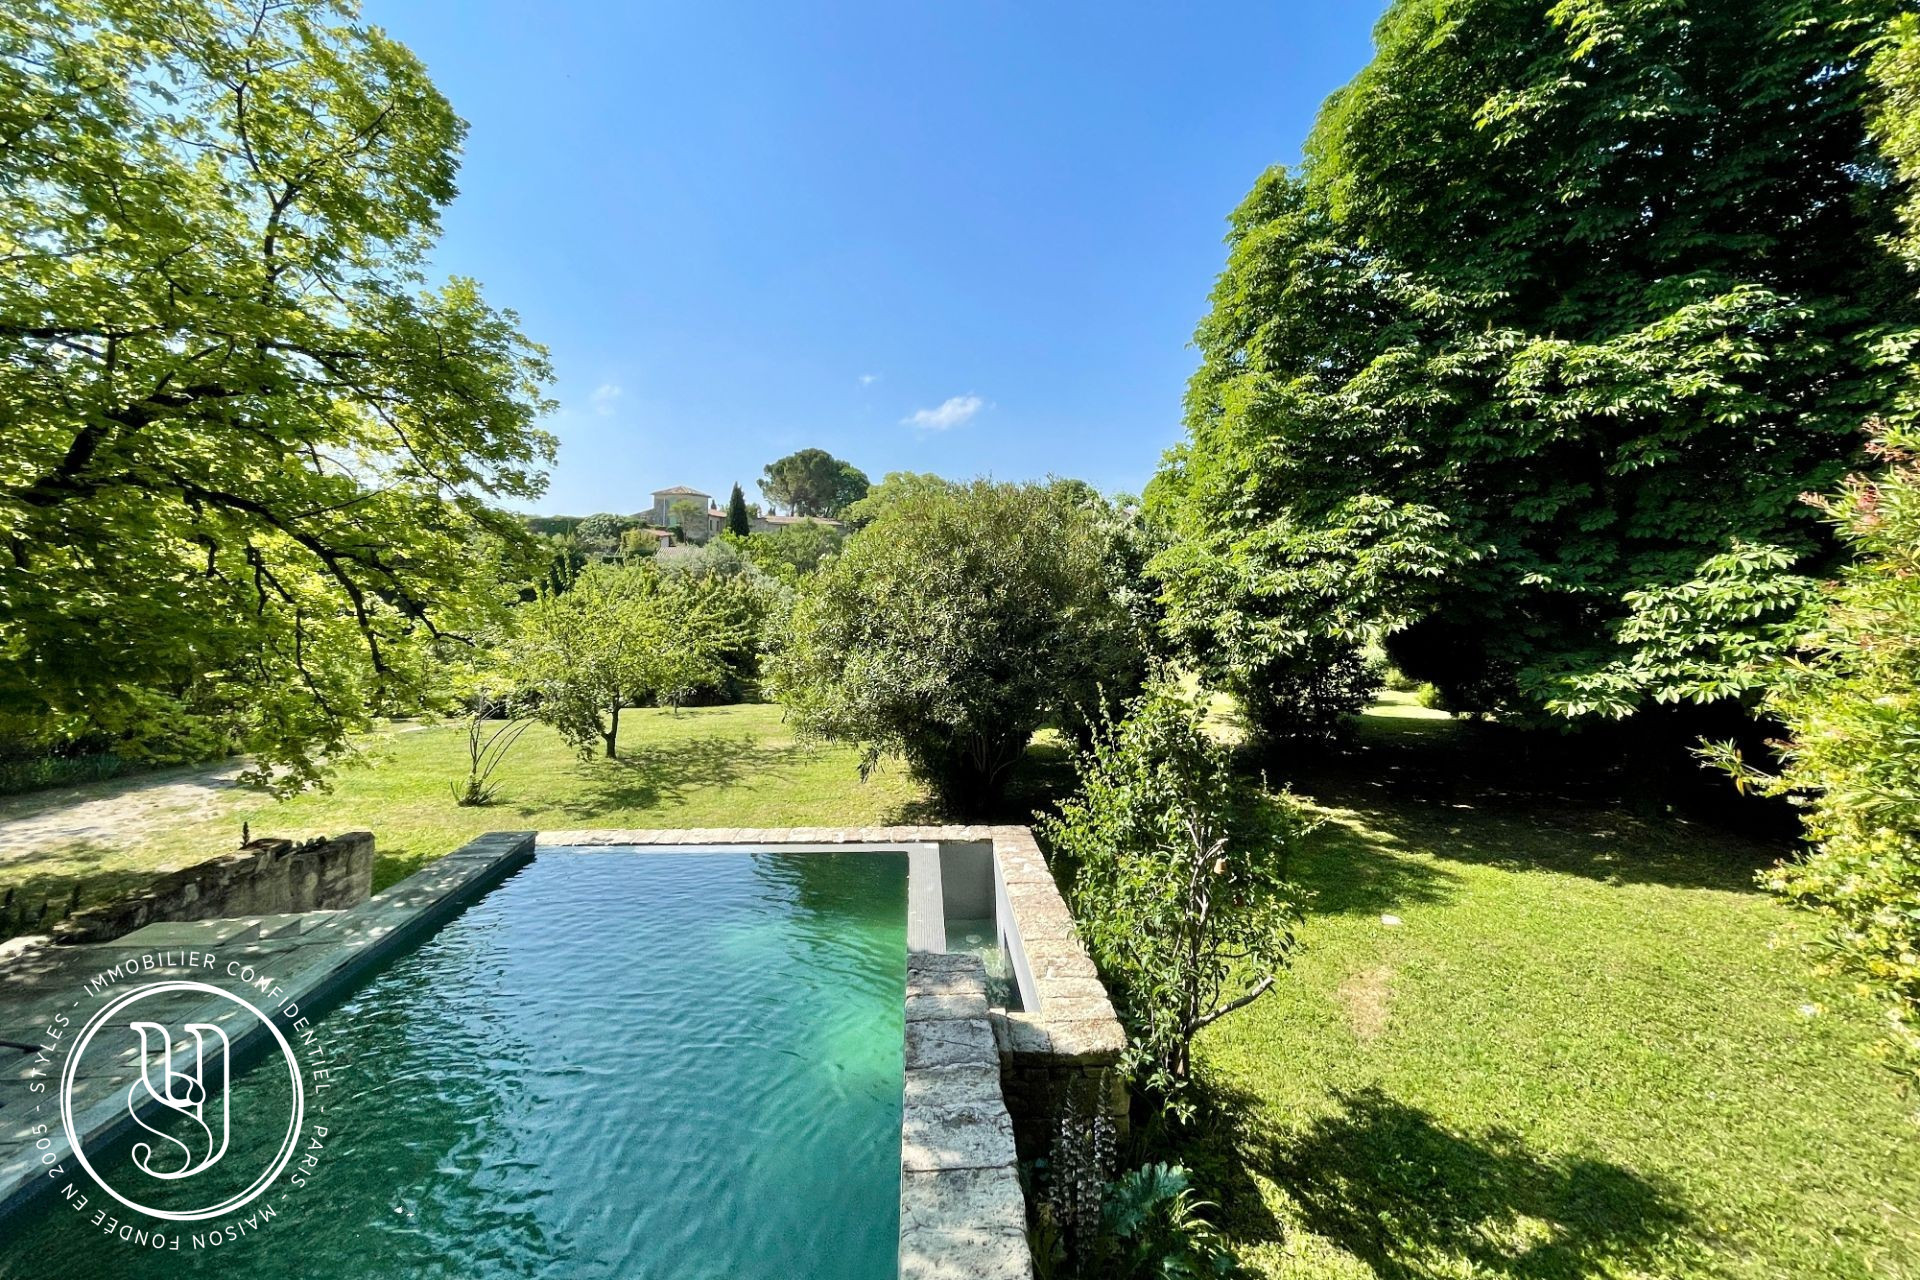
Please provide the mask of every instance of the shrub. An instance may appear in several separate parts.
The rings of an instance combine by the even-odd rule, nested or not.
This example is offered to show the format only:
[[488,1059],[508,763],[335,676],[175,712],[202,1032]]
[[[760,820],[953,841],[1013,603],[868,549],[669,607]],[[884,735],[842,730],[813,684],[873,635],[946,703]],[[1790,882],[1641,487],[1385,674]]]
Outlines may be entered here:
[[1040,826],[1052,847],[1074,863],[1071,896],[1082,937],[1113,988],[1131,1036],[1124,1067],[1179,1118],[1190,1114],[1191,1042],[1198,1032],[1270,990],[1293,949],[1297,894],[1284,877],[1284,857],[1305,826],[1292,802],[1247,785],[1233,773],[1229,750],[1206,731],[1203,708],[1170,684],[1159,683],[1140,696],[1123,722],[1102,724],[1089,751],[1077,761],[1080,790]]
[[1764,706],[1788,727],[1782,772],[1771,776],[1744,765],[1729,744],[1713,751],[1743,782],[1773,794],[1799,794],[1812,852],[1764,874],[1770,887],[1824,917],[1823,968],[1852,981],[1859,994],[1883,1006],[1889,1036],[1884,1045],[1890,1065],[1912,1079],[1920,1079],[1920,494],[1920,435],[1883,431],[1874,449],[1888,464],[1879,476],[1852,478],[1835,499],[1818,501],[1859,556],[1810,614],[1810,630],[1796,659],[1775,666]]
[[1229,674],[1225,686],[1238,700],[1257,743],[1266,746],[1290,743],[1330,741],[1341,734],[1354,716],[1371,704],[1383,681],[1382,669],[1355,646],[1315,641],[1301,651]]
[[772,687],[803,735],[860,745],[863,775],[886,756],[898,757],[955,813],[992,810],[1036,729],[1106,688],[1122,695],[1138,684],[1142,646],[1129,614],[1116,599],[1108,568],[1108,531],[1079,498],[1056,486],[977,483],[916,493],[890,505],[803,585],[770,673]]

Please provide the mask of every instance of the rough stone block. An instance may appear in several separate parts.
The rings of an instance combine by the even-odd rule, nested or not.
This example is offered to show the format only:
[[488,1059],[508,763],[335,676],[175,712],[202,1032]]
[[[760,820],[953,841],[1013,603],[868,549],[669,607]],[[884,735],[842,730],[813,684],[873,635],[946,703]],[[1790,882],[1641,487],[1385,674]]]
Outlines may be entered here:
[[963,1065],[989,1065],[997,1062],[998,1054],[991,1027],[985,1019],[955,1019],[906,1023],[905,1036],[905,1066],[907,1071]]
[[907,1172],[970,1168],[1011,1168],[1016,1160],[1012,1126],[1004,1105],[997,1099],[989,1103],[976,1102],[936,1107],[930,1106],[909,1108],[903,1116],[902,1169]]
[[903,1238],[922,1232],[970,1231],[987,1235],[1024,1236],[1026,1224],[1025,1203],[1017,1175],[1008,1168],[903,1172],[901,1195],[901,1230]]

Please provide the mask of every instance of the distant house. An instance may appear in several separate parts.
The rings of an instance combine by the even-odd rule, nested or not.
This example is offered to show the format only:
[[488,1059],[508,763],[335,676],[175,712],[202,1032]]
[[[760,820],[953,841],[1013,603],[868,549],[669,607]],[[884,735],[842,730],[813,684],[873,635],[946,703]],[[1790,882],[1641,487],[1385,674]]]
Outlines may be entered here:
[[[649,522],[658,527],[667,528],[679,522],[689,540],[702,541],[725,528],[726,512],[716,506],[711,495],[687,486],[675,486],[652,492],[653,504],[647,516]],[[676,519],[672,508],[683,503],[694,503],[706,514],[684,521]]]

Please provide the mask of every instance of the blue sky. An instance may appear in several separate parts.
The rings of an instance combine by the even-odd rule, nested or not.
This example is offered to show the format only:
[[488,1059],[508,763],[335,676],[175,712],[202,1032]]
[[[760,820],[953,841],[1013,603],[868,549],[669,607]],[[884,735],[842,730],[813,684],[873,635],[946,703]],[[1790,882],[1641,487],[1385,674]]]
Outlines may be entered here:
[[764,464],[799,447],[822,446],[878,477],[893,469],[1018,479],[1071,474],[1109,490],[1138,490],[1179,432],[1181,392],[1196,359],[1188,343],[1223,257],[1224,218],[1267,164],[1295,161],[1319,102],[1365,63],[1377,4],[1284,2],[1261,5],[878,4],[580,3],[513,0],[364,0],[363,16],[413,47],[470,126],[458,199],[447,214],[437,268],[479,278],[491,302],[518,310],[527,332],[552,350],[562,408],[549,424],[563,443],[543,512],[640,511],[651,489],[684,482],[722,495],[736,479],[750,494]]

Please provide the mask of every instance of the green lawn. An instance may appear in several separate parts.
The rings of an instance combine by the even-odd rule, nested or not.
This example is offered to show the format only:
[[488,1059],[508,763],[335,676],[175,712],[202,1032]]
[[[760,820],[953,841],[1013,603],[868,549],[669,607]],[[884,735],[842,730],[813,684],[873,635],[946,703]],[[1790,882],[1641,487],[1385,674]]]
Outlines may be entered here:
[[1212,1028],[1201,1044],[1213,1113],[1204,1138],[1189,1147],[1247,1264],[1266,1277],[1920,1276],[1920,1131],[1887,1072],[1859,1056],[1873,1029],[1858,1011],[1828,1009],[1791,944],[1800,921],[1751,886],[1751,873],[1782,850],[1680,823],[1508,794],[1430,772],[1453,755],[1456,723],[1386,706],[1363,726],[1362,753],[1302,778],[1325,822],[1295,872],[1314,897],[1293,979],[1266,1000]]
[[[1246,1263],[1265,1277],[1920,1276],[1920,1130],[1885,1072],[1859,1055],[1874,1031],[1860,1012],[1830,1007],[1790,944],[1798,919],[1751,886],[1751,872],[1783,850],[1666,818],[1528,792],[1501,763],[1474,775],[1459,724],[1398,697],[1364,719],[1357,752],[1319,760],[1295,784],[1327,818],[1295,870],[1314,895],[1296,968],[1277,993],[1208,1031],[1200,1050],[1211,1107],[1201,1135],[1183,1146]],[[256,833],[296,836],[365,826],[377,832],[382,885],[488,828],[851,825],[932,818],[924,797],[895,769],[860,784],[852,751],[799,748],[772,706],[632,714],[623,725],[625,760],[582,762],[543,729],[530,732],[501,774],[501,802],[484,810],[455,807],[447,789],[464,771],[462,731],[449,727],[391,735],[379,766],[343,773],[334,792],[278,803],[232,791],[206,812],[116,843],[56,843],[0,862],[0,882],[58,894],[78,876],[97,889],[234,846],[244,819]],[[1022,784],[1027,804],[1063,782],[1058,749],[1045,750]],[[50,803],[47,795],[0,801],[0,821],[30,816]],[[127,781],[80,789],[83,797],[114,795]]]
[[[0,889],[13,886],[22,902],[63,901],[78,881],[86,902],[138,882],[160,867],[182,865],[237,847],[243,821],[255,836],[301,837],[364,828],[376,833],[375,888],[384,887],[487,830],[592,827],[850,826],[925,819],[923,793],[899,770],[887,769],[860,783],[855,751],[805,748],[794,741],[775,705],[628,712],[622,717],[621,759],[581,761],[550,729],[530,727],[495,775],[500,797],[488,807],[457,807],[449,790],[467,771],[465,730],[448,724],[380,737],[373,764],[341,771],[332,790],[277,802],[259,793],[230,790],[203,811],[175,820],[143,819],[127,838],[53,841],[24,855],[0,855]],[[152,777],[95,784],[57,793],[60,800],[95,799],[126,793]],[[0,821],[31,817],[56,797],[44,794],[0,801]]]

